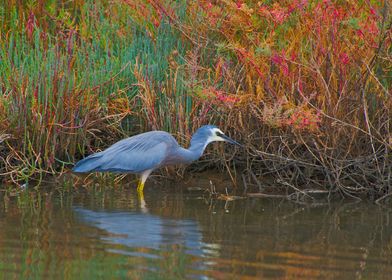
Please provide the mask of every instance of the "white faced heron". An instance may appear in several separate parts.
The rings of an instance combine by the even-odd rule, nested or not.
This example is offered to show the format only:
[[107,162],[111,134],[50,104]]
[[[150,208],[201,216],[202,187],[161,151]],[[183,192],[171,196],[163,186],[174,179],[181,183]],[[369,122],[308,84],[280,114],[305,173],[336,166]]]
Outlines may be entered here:
[[200,158],[208,144],[214,141],[225,141],[239,146],[240,144],[228,137],[217,127],[213,125],[206,125],[199,128],[192,137],[189,149],[182,148],[171,134],[163,131],[152,131],[133,136],[119,141],[114,144],[105,150],[91,155],[76,163],[72,171],[81,173],[90,172],[108,172],[131,173],[140,174],[140,178],[137,189],[139,193],[143,193],[144,184],[147,178],[153,170],[168,165],[187,164]]

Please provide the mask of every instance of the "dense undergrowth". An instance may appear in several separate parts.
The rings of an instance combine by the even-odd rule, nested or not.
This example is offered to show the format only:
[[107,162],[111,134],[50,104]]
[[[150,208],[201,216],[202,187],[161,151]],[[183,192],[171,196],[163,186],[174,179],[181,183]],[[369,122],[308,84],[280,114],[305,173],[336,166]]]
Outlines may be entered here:
[[391,8],[387,1],[309,1],[305,0],[269,1],[167,1],[163,0],[65,1],[38,1],[9,1],[0,8],[0,91],[0,141],[1,171],[5,179],[20,182],[47,173],[53,174],[66,170],[76,159],[102,148],[127,135],[153,129],[163,129],[176,135],[182,145],[186,145],[193,131],[202,124],[215,123],[246,146],[246,150],[221,150],[208,154],[202,164],[224,166],[238,169],[237,178],[250,190],[266,191],[261,182],[265,177],[274,178],[272,189],[309,197],[314,191],[360,197],[365,195],[375,199],[388,197],[392,192],[391,127]]

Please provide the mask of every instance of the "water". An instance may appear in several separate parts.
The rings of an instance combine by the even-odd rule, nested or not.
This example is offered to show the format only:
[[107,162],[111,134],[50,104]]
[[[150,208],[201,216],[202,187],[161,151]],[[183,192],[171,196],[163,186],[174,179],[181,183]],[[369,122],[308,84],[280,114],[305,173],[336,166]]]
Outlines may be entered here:
[[0,191],[0,279],[252,279],[390,279],[392,272],[392,231],[390,210],[372,204],[347,202],[329,205],[301,205],[281,199],[246,199],[227,202],[220,200],[210,200],[207,195],[200,192],[179,191],[169,187],[154,187],[150,185],[146,190],[145,200],[140,202],[134,190],[125,188],[97,188],[89,190],[81,188],[65,191],[55,188],[50,191],[26,192],[19,195],[7,195]]

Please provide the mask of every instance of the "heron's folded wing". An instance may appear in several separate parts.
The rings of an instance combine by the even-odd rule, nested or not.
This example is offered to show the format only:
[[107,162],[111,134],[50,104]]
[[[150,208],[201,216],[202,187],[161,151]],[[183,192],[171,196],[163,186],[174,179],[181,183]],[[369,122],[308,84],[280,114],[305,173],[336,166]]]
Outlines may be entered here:
[[167,156],[168,151],[172,144],[172,140],[170,135],[162,134],[158,134],[150,135],[146,133],[122,140],[116,143],[101,153],[100,162],[99,166],[94,170],[99,171],[130,172],[139,173],[146,170],[158,168]]

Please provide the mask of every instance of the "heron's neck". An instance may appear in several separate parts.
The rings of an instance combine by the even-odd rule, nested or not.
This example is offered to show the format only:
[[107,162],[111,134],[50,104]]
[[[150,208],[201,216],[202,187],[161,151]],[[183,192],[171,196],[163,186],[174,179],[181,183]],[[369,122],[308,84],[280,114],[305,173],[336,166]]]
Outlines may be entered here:
[[186,162],[191,162],[196,160],[200,158],[202,155],[208,143],[205,141],[203,142],[192,142],[189,148],[187,149],[183,149],[183,158],[184,158]]

